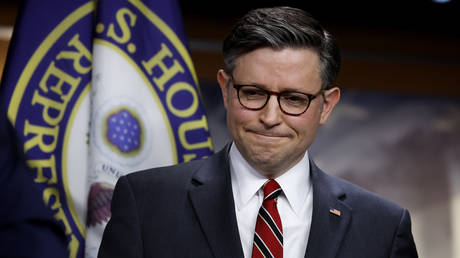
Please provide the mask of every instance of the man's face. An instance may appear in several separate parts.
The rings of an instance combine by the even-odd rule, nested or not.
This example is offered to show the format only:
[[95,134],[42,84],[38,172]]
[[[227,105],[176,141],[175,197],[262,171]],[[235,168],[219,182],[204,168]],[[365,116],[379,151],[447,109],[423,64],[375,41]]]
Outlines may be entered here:
[[301,160],[307,149],[313,141],[319,125],[325,123],[330,112],[339,99],[340,94],[338,88],[331,89],[325,92],[324,98],[320,95],[311,102],[309,107],[305,113],[295,116],[285,114],[280,109],[276,96],[272,95],[264,108],[256,111],[244,108],[238,101],[237,92],[233,87],[233,83],[255,85],[270,91],[281,92],[289,90],[313,95],[319,92],[321,88],[321,82],[319,68],[319,56],[313,51],[308,49],[292,48],[287,48],[280,50],[275,50],[268,48],[262,48],[245,54],[238,59],[233,74],[233,80],[220,69],[218,75],[218,80],[222,90],[224,104],[227,111],[227,126],[236,146],[248,163],[265,176],[272,178],[277,177],[292,167]]

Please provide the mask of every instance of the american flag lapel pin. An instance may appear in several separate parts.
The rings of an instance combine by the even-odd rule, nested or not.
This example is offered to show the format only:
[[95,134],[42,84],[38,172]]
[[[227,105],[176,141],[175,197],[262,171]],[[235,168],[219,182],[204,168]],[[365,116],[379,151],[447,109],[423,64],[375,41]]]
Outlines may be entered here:
[[341,211],[340,211],[336,209],[330,209],[329,212],[335,215],[340,217],[341,215]]

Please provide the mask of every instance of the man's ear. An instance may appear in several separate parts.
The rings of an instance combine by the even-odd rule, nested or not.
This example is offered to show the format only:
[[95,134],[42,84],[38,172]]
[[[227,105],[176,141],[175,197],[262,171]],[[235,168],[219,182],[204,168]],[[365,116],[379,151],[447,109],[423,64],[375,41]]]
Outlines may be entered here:
[[325,124],[327,120],[333,109],[338,102],[340,98],[340,89],[337,87],[335,87],[324,91],[323,96],[324,94],[324,99],[320,120],[319,124],[320,123],[321,125]]
[[228,98],[228,83],[230,78],[225,72],[223,69],[220,69],[217,74],[217,80],[220,86],[223,99],[224,106],[227,110],[228,102],[227,104]]

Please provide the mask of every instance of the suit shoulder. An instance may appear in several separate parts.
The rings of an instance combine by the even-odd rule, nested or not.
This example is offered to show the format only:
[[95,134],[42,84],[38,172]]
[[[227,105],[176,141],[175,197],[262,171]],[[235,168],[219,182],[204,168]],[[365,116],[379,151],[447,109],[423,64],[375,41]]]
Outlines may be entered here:
[[335,182],[335,184],[341,188],[343,193],[342,196],[344,202],[355,209],[358,208],[361,210],[366,211],[368,214],[377,213],[380,215],[385,214],[389,216],[395,217],[395,219],[400,217],[405,209],[393,201],[390,200],[353,183],[341,178],[335,177],[336,176],[325,175]]
[[202,168],[205,170],[211,170],[215,167],[223,167],[228,162],[226,159],[226,153],[228,153],[228,146],[217,153],[205,158],[199,160],[195,160],[174,165],[160,167],[148,169],[131,173],[125,176],[130,183],[137,185],[150,185],[148,186],[163,184],[169,186],[173,186],[178,184],[182,185],[184,181],[189,182],[196,172]]
[[126,179],[133,188],[140,189],[157,188],[172,189],[183,186],[186,182],[190,182],[192,176],[194,172],[202,166],[205,161],[204,159],[202,160],[197,160],[188,162],[175,165],[152,168],[144,170],[138,171],[125,175]]

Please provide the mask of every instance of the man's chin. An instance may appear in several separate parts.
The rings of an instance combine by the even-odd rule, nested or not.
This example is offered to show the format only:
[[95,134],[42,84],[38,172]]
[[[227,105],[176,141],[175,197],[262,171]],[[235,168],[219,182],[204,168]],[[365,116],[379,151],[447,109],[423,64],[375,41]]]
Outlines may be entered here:
[[280,165],[281,164],[279,156],[275,153],[259,152],[260,153],[255,153],[251,155],[250,159],[252,164],[251,165],[263,175],[269,177],[280,173],[282,169]]

